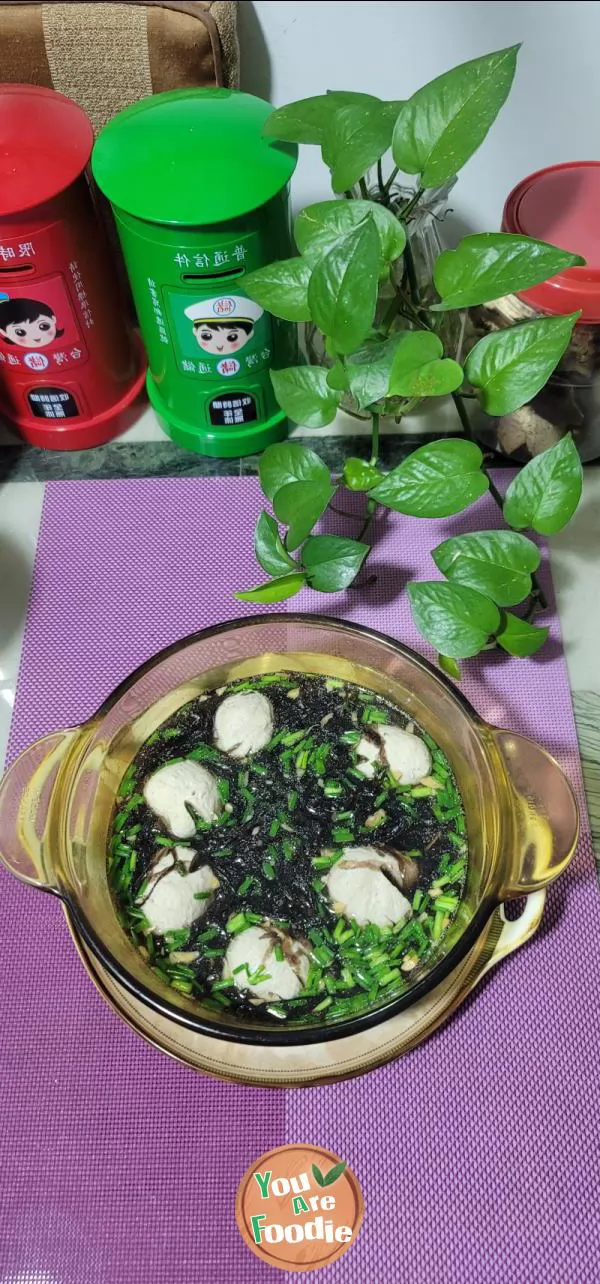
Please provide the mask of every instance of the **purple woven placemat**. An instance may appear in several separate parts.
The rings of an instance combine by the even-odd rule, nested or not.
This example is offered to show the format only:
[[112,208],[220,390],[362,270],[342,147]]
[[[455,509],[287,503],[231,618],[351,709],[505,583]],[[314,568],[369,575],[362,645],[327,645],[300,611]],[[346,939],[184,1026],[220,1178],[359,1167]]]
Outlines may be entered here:
[[[600,1279],[599,1206],[594,1170],[600,1148],[596,1082],[599,1062],[600,912],[587,824],[579,850],[569,872],[551,892],[543,928],[535,940],[496,971],[441,1032],[407,1057],[359,1080],[324,1088],[282,1093],[218,1084],[197,1076],[144,1045],[104,1006],[81,969],[57,903],[2,874],[2,984],[0,988],[2,1099],[0,1130],[0,1278],[4,1284],[248,1284],[276,1277],[243,1246],[234,1221],[235,1189],[247,1165],[262,1152],[285,1142],[321,1143],[349,1160],[363,1184],[367,1212],[358,1242],[327,1276],[351,1284],[579,1284]],[[40,734],[84,719],[132,668],[181,635],[248,610],[232,601],[232,589],[256,581],[250,539],[260,500],[255,480],[214,478],[50,483],[47,489],[10,744],[11,757]],[[463,689],[483,715],[539,739],[556,755],[583,799],[576,739],[557,622],[550,649],[535,663],[492,657],[468,665]],[[327,608],[419,646],[401,589],[406,576],[431,577],[429,551],[445,534],[497,524],[494,506],[485,499],[464,518],[424,524],[391,516],[381,527],[373,588],[327,599]],[[305,594],[293,600],[292,609],[323,609],[324,599]]]

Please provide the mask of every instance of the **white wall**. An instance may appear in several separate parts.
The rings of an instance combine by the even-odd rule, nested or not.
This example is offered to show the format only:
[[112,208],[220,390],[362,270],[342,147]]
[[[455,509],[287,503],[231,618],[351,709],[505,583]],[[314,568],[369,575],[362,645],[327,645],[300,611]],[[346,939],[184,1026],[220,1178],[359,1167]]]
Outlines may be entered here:
[[[357,0],[282,2],[275,0],[240,0],[244,88],[270,98],[276,105],[335,88],[362,90],[389,99],[407,97],[422,84],[460,62],[522,40],[515,84],[510,98],[484,145],[462,172],[452,198],[456,213],[455,230],[497,229],[505,196],[518,179],[545,165],[572,159],[600,159],[600,2],[527,2],[402,0],[380,3]],[[293,187],[294,208],[328,195],[328,172],[321,164],[318,149],[304,147]]]

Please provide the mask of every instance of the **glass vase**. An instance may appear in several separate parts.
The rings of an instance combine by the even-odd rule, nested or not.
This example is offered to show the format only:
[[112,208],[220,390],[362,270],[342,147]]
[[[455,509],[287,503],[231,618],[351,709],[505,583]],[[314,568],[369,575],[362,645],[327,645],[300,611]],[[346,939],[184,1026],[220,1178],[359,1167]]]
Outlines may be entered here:
[[[406,230],[420,304],[427,306],[435,302],[437,297],[433,279],[433,266],[443,248],[439,230],[448,212],[448,197],[457,179],[453,179],[442,188],[427,191],[410,215]],[[399,290],[409,291],[406,273],[406,254],[393,265],[391,276],[380,284],[374,324],[375,329],[384,325]],[[463,315],[457,312],[432,314],[433,322],[448,356],[458,357],[462,341]],[[399,218],[413,197],[414,190],[394,183],[383,201],[381,189],[376,181],[368,183],[367,192],[369,200],[385,204]],[[326,351],[323,336],[312,322],[305,326],[304,348],[309,363],[330,367],[334,363]],[[396,431],[405,413],[406,398],[387,398],[388,413],[381,417],[381,426]],[[371,418],[369,412],[359,408],[351,393],[347,392],[342,398],[341,408],[356,419],[365,422]],[[409,411],[413,417],[427,416],[434,401],[437,406],[446,398],[423,399]],[[414,322],[401,315],[395,315],[389,333],[415,329]],[[453,419],[451,425],[446,425],[440,431],[457,430]],[[358,199],[365,195],[356,188],[352,195]],[[428,425],[429,430],[438,435],[441,428]]]

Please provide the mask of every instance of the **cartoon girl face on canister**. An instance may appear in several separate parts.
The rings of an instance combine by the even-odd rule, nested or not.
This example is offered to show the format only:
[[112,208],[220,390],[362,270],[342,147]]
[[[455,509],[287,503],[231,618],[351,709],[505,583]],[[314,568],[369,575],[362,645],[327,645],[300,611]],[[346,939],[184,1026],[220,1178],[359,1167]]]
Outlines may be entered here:
[[222,358],[237,352],[246,345],[253,336],[255,323],[263,315],[263,309],[253,301],[243,296],[230,295],[201,300],[185,308],[185,314],[192,322],[194,335],[199,346],[205,353],[218,358]]
[[0,301],[0,336],[6,343],[23,348],[35,350],[50,344],[65,332],[58,328],[57,319],[50,305],[42,302],[24,298],[11,298],[4,296]]

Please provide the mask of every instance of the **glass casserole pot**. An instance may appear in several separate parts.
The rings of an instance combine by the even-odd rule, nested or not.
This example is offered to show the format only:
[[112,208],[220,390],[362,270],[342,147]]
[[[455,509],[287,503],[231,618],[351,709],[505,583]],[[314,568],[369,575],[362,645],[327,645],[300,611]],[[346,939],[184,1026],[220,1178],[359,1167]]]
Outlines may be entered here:
[[[39,739],[13,762],[0,786],[0,856],[7,868],[24,882],[61,897],[77,936],[113,978],[144,1004],[193,1031],[236,1042],[286,1045],[314,1043],[345,1036],[385,1021],[433,990],[475,947],[492,913],[505,901],[539,891],[563,871],[575,850],[578,834],[577,806],[568,780],[548,753],[527,738],[487,725],[446,677],[407,647],[363,627],[318,616],[274,613],[230,622],[190,636],[158,654],[124,681],[87,723]],[[356,1015],[308,1025],[290,1020],[275,1026],[255,1016],[250,1020],[215,1010],[169,986],[150,966],[119,924],[108,882],[107,846],[115,799],[121,779],[143,743],[168,718],[196,696],[236,680],[283,670],[324,675],[357,683],[396,703],[432,736],[450,760],[465,807],[469,853],[465,889],[456,916],[425,966],[410,974],[405,992],[391,999],[376,1001]]]

